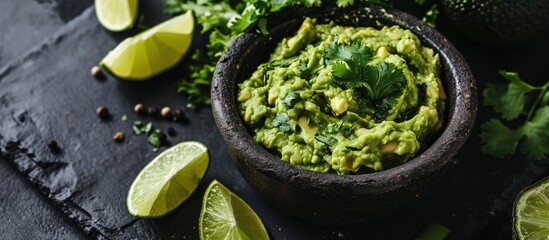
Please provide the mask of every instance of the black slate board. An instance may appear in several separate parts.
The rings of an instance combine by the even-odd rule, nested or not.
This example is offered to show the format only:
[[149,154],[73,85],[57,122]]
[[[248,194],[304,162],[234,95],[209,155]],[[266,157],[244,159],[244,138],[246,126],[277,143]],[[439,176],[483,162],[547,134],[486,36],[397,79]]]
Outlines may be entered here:
[[[395,217],[379,223],[350,227],[323,227],[299,220],[270,206],[243,179],[236,169],[216,128],[208,108],[188,112],[189,124],[176,124],[163,120],[139,117],[131,111],[136,102],[161,106],[181,107],[185,105],[184,97],[175,92],[185,61],[177,68],[144,83],[130,83],[111,79],[96,81],[89,74],[90,67],[96,64],[123,36],[106,32],[97,22],[94,11],[90,8],[27,55],[0,70],[0,152],[47,195],[60,206],[66,215],[93,237],[115,239],[197,239],[197,223],[203,191],[212,179],[218,179],[250,204],[261,217],[273,239],[361,239],[366,236],[372,239],[407,239],[415,237],[428,223],[439,223],[452,228],[452,239],[472,238],[483,234],[507,236],[499,230],[498,220],[508,215],[509,206],[518,190],[545,174],[546,165],[518,160],[503,161],[492,159],[479,153],[478,130],[472,133],[473,138],[466,144],[442,180],[430,195],[411,209]],[[131,135],[131,120],[151,121],[162,130],[173,125],[179,134],[169,140],[174,143],[184,140],[196,140],[204,142],[211,150],[212,162],[206,178],[192,197],[176,211],[161,219],[135,219],[126,211],[125,200],[128,187],[142,167],[155,156],[144,137]],[[497,79],[496,69],[513,67],[528,69],[526,76],[542,81],[531,65],[547,68],[547,48],[541,40],[532,46],[506,49],[506,52],[477,46],[454,36],[458,46],[470,62],[475,75],[484,79]],[[106,105],[114,115],[112,121],[100,122],[95,115],[95,107]],[[64,150],[59,154],[52,154],[45,145],[48,139],[56,139]],[[162,19],[160,2],[144,2],[154,7],[149,14]],[[118,145],[111,138],[115,131],[126,132],[126,140]],[[489,111],[481,111],[480,120],[488,119]],[[130,120],[124,123],[118,119],[126,113]],[[522,59],[518,61],[509,62],[501,59]]]

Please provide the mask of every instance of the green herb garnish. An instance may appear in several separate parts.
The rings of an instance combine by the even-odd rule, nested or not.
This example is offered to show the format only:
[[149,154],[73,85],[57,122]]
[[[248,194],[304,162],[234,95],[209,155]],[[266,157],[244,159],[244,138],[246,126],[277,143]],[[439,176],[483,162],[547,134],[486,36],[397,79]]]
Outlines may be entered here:
[[437,4],[433,4],[431,7],[425,14],[422,18],[423,23],[424,22],[433,28],[437,27],[436,26],[436,22],[438,18],[439,12],[438,6]]
[[516,120],[521,116],[526,116],[522,121],[514,121],[512,126],[519,126],[513,129],[509,127],[499,119],[491,119],[483,124],[481,127],[480,137],[482,145],[482,151],[499,158],[505,158],[515,154],[518,148],[520,148],[520,153],[525,155],[529,158],[539,160],[547,158],[549,151],[549,108],[549,101],[543,100],[548,94],[549,82],[541,86],[533,86],[523,81],[516,72],[499,71],[500,75],[510,82],[507,84],[488,84],[486,88],[483,92],[484,105],[493,107],[496,113],[500,114],[502,119],[507,121]]
[[[190,10],[194,11],[198,23],[202,25],[202,33],[206,34],[210,37],[205,49],[198,49],[193,53],[190,65],[190,79],[186,79],[181,82],[178,91],[186,94],[188,98],[187,106],[193,108],[202,105],[208,105],[211,103],[210,94],[210,86],[216,64],[221,56],[225,53],[232,41],[252,24],[257,22],[260,29],[265,35],[267,33],[265,17],[272,13],[277,12],[283,9],[296,6],[311,7],[318,7],[325,3],[331,3],[331,1],[313,0],[245,0],[241,1],[221,0],[203,1],[205,0],[167,0],[165,4],[165,12],[172,14],[180,14]],[[357,0],[357,1],[383,5],[390,5],[388,0]],[[346,6],[354,4],[355,0],[337,0],[338,6]]]
[[286,113],[278,113],[271,123],[271,126],[279,128],[280,130],[284,132],[288,132],[291,131],[292,125],[290,122],[290,119],[288,114]]
[[147,141],[149,144],[153,146],[153,151],[156,152],[162,144],[162,140],[160,139],[161,131],[158,129],[154,129],[152,125],[150,122],[145,125],[143,125],[141,121],[134,121],[132,126],[134,135],[143,135],[143,134],[148,136]]
[[311,77],[312,74],[310,69],[308,69],[307,64],[303,62],[301,62],[299,67],[300,71],[300,78],[307,80]]
[[121,118],[120,120],[124,122],[127,121],[127,115],[124,114]]
[[283,100],[283,104],[290,108],[292,108],[300,99],[300,95],[298,93],[294,92],[290,92]]
[[317,133],[315,135],[315,139],[321,143],[324,147],[327,153],[331,152],[332,148],[338,141],[333,137],[327,136]]
[[405,78],[402,70],[392,63],[382,62],[375,66],[368,65],[372,62],[372,50],[358,41],[348,45],[338,43],[337,36],[333,43],[326,48],[325,53],[325,63],[332,66],[332,74],[334,82],[346,88],[352,88],[359,94],[358,99],[360,106],[367,113],[373,114],[377,121],[383,120],[391,111],[397,103],[397,99],[402,93],[405,87]]
[[148,137],[147,142],[151,145],[153,146],[153,150],[154,152],[158,151],[159,147],[161,146],[162,142],[160,138],[161,131],[158,129],[156,129],[152,131]]

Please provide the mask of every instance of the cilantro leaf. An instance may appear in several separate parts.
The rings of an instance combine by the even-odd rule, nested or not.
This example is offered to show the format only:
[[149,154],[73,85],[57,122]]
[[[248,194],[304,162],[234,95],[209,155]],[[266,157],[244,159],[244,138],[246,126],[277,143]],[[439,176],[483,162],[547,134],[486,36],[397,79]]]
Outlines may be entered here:
[[492,106],[496,112],[501,113],[503,110],[505,106],[504,107],[503,97],[506,93],[507,89],[507,86],[502,84],[496,84],[488,83],[483,93],[484,106]]
[[521,143],[521,153],[527,155],[530,159],[540,160],[544,159],[549,153],[549,106],[545,106],[537,110],[534,118],[530,121],[526,122],[522,129],[524,135],[524,139]]
[[311,77],[312,74],[310,69],[308,69],[307,64],[303,62],[301,62],[299,67],[300,71],[300,78],[307,80]]
[[333,137],[326,136],[318,133],[315,134],[315,139],[321,143],[324,147],[327,153],[331,152],[332,148],[336,143],[337,145],[338,140]]
[[504,106],[507,106],[503,109],[502,116],[505,118],[510,120],[517,117],[524,112],[525,105],[526,99],[526,93],[535,90],[536,88],[524,82],[519,76],[516,72],[510,72],[500,71],[500,75],[509,81],[510,81],[507,92],[503,98]]
[[[397,102],[397,98],[403,93],[405,86],[405,77],[402,70],[392,63],[382,62],[374,66],[368,65],[372,60],[372,50],[358,41],[349,45],[340,44],[336,35],[333,43],[325,48],[325,63],[332,66],[332,77],[336,83],[348,89],[353,88],[358,95],[355,95],[359,106],[359,112],[373,114],[377,121],[381,121],[387,117]],[[366,97],[368,100],[361,100]]]
[[300,99],[300,95],[298,93],[294,92],[290,92],[283,100],[283,104],[290,108],[292,108]]
[[364,45],[359,42],[355,42],[349,45],[339,43],[339,39],[337,35],[336,35],[332,44],[327,46],[325,49],[325,63],[330,66],[335,61],[342,61],[348,64],[351,68],[359,66],[364,63],[371,61],[372,57],[372,52],[370,48]]
[[373,102],[389,98],[395,98],[399,96],[404,89],[405,85],[405,79],[403,71],[393,64],[391,63],[383,62],[374,67],[370,66],[366,66],[364,74],[366,78],[366,82],[365,86],[372,101]]
[[337,5],[340,7],[348,7],[346,6],[352,5],[354,4],[354,0],[337,0]]
[[522,135],[520,131],[514,130],[507,127],[500,121],[496,119],[492,119],[482,125],[481,126],[481,132],[480,136],[482,147],[482,151],[491,155],[495,156],[499,158],[505,158],[515,153],[517,147]]
[[[496,113],[501,114],[502,118],[508,120],[516,119],[524,113],[528,112],[522,123],[514,130],[506,126],[499,120],[493,119],[485,123],[481,127],[481,131],[480,135],[482,146],[482,151],[500,158],[504,158],[516,153],[517,147],[520,147],[521,154],[525,155],[529,158],[539,160],[546,158],[549,154],[549,118],[549,105],[542,100],[549,88],[549,82],[542,86],[537,87],[528,84],[521,79],[517,73],[513,72],[500,71],[500,75],[510,82],[507,84],[489,84],[483,93],[485,105],[493,107]],[[531,95],[537,92],[537,98]],[[520,121],[515,121],[515,124],[520,123]],[[533,103],[530,99],[536,99]]]
[[162,142],[160,138],[160,135],[161,133],[159,129],[154,129],[156,130],[152,131],[147,140],[148,143],[153,146],[154,149],[158,149],[161,146]]
[[337,83],[346,87],[347,88],[354,88],[363,87],[365,83],[363,80],[363,73],[362,69],[354,69],[355,71],[351,70],[345,62],[339,61],[332,64],[332,75],[334,79]]
[[[330,4],[330,1],[314,0],[246,0],[242,1],[222,0],[166,0],[165,5],[165,12],[172,14],[180,14],[186,11],[192,10],[195,14],[197,21],[202,27],[202,32],[210,37],[205,49],[199,49],[195,50],[192,56],[193,61],[189,64],[189,69],[191,74],[190,78],[182,81],[179,87],[178,91],[184,93],[187,97],[187,107],[194,108],[198,106],[211,104],[210,95],[210,87],[216,65],[219,59],[227,50],[231,42],[240,34],[253,24],[257,23],[259,28],[262,33],[267,34],[267,22],[265,17],[272,13],[291,7],[299,6],[312,7],[320,7],[323,3]],[[360,1],[383,5],[390,5],[389,0],[362,0]],[[354,3],[354,0],[338,0],[339,4],[349,5]]]
[[271,123],[271,126],[279,128],[281,131],[286,132],[290,132],[292,127],[289,116],[287,113],[278,113]]

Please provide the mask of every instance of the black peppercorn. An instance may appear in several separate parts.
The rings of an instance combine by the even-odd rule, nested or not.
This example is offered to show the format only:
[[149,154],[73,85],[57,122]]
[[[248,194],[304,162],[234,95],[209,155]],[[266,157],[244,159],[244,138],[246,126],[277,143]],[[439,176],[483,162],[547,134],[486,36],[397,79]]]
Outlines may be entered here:
[[107,108],[103,106],[101,106],[97,108],[96,111],[97,114],[100,119],[105,119],[109,118],[109,112]]
[[114,136],[113,135],[113,140],[119,142],[123,140],[124,138],[124,134],[121,132],[116,132]]
[[166,128],[168,129],[166,130],[169,136],[175,136],[176,134],[176,132],[174,128],[170,126],[171,127]]
[[174,114],[173,117],[173,121],[176,122],[180,122],[184,121],[185,117],[185,114],[183,110],[179,109],[177,109]]
[[94,78],[99,79],[101,80],[105,78],[105,76],[102,71],[100,67],[96,66],[95,66],[91,68],[91,73]]
[[145,108],[143,104],[139,103],[134,106],[134,111],[138,114],[144,114],[145,112]]
[[161,113],[162,117],[167,118],[165,119],[169,119],[171,116],[171,109],[168,107],[164,107],[161,109]]
[[155,106],[150,106],[148,109],[149,116],[150,115],[154,117],[158,116],[159,111],[158,110]]
[[58,144],[55,140],[49,140],[47,143],[47,145],[50,150],[51,151],[57,153],[61,151],[61,149]]

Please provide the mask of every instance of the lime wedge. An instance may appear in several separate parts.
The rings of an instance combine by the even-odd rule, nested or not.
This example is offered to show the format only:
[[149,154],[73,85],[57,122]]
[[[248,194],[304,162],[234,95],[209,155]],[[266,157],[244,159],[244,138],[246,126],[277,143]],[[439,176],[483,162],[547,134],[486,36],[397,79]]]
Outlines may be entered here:
[[114,32],[126,30],[132,28],[137,16],[138,0],[95,0],[95,4],[96,14],[99,21],[102,26],[109,30]]
[[202,208],[200,215],[199,226],[200,239],[205,240],[228,239],[237,239],[246,240],[251,239],[258,240],[269,239],[267,231],[259,218],[256,214],[244,201],[229,190],[215,179],[208,187],[204,196]]
[[513,216],[514,214],[514,232],[518,239],[549,239],[549,178],[545,178],[545,179],[525,189],[520,193],[515,202]]
[[160,217],[172,211],[189,197],[197,187],[207,170],[209,163],[209,154],[207,148],[202,143],[189,141],[180,143],[164,151],[150,162],[138,175],[132,184],[129,191],[127,201],[127,206],[131,214],[138,217]]
[[160,73],[172,67],[178,63],[190,47],[192,39],[194,27],[194,20],[192,12],[188,11],[187,13],[173,18],[166,21],[133,37],[128,38],[123,41],[113,50],[108,53],[100,62],[100,66],[119,78],[123,79],[138,80],[143,80]]

